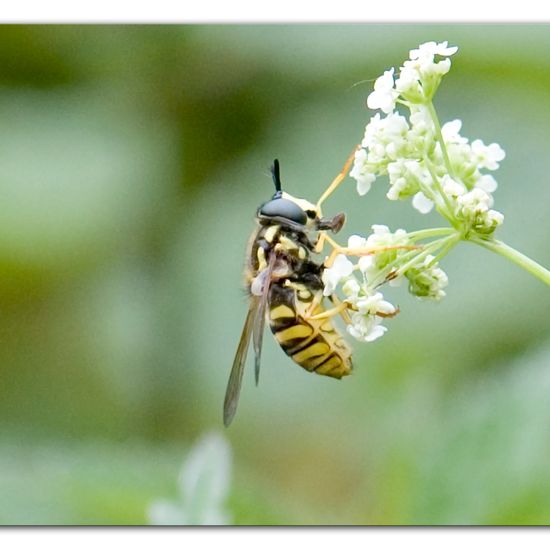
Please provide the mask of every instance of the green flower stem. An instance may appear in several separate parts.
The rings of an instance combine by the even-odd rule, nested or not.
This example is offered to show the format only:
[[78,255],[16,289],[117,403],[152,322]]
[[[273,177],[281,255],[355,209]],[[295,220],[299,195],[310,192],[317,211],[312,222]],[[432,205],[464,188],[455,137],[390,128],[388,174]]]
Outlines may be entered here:
[[448,212],[446,208],[445,204],[440,204],[439,200],[443,195],[440,187],[436,184],[436,190],[431,189],[430,187],[419,182],[420,184],[420,189],[428,199],[430,199],[434,203],[436,211],[444,218],[451,223],[455,222],[454,221]]
[[486,239],[476,236],[471,236],[468,240],[502,256],[515,263],[545,283],[550,286],[550,271],[522,253],[502,242],[495,239]]
[[459,233],[455,233],[452,238],[446,239],[446,242],[441,249],[430,263],[428,267],[431,267],[439,262],[443,257],[447,255],[454,246],[462,239],[462,235]]
[[455,232],[454,228],[448,227],[441,228],[433,228],[421,230],[416,231],[408,233],[407,237],[413,242],[419,240],[427,239],[437,237],[446,236]]
[[449,175],[454,179],[454,174],[443,137],[439,120],[434,106],[431,100],[426,104],[426,106],[434,124],[436,136],[441,148],[445,164]]
[[[453,170],[442,134],[440,123],[434,106],[432,101],[429,101],[426,105],[434,126],[436,137],[441,149],[447,171],[450,177],[454,178]],[[449,198],[442,188],[438,177],[434,170],[430,159],[425,156],[424,162],[429,171],[437,191],[442,198],[446,207],[448,215],[445,216],[448,221],[456,228],[458,228],[458,224],[453,214],[453,207]]]
[[424,260],[426,257],[444,246],[446,247],[449,243],[453,243],[453,245],[460,240],[460,235],[454,232],[450,235],[437,240],[430,243],[418,253],[414,255],[414,257],[398,268],[397,273],[398,276],[404,274],[408,270],[418,263]]
[[[449,198],[442,188],[441,184],[437,175],[434,170],[433,166],[430,160],[425,155],[424,162],[429,171],[436,190],[439,195],[443,200],[446,209],[446,213],[440,212],[454,227],[458,227],[458,224],[456,220],[453,215],[453,207]],[[446,148],[445,153],[446,155]]]

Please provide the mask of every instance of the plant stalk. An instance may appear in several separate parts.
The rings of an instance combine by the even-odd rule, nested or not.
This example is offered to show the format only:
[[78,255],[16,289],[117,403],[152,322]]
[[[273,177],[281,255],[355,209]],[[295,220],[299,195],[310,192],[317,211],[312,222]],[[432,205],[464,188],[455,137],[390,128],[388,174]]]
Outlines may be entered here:
[[538,263],[520,252],[501,241],[494,239],[486,239],[476,236],[472,236],[468,240],[477,244],[508,259],[527,271],[540,280],[550,286],[550,271],[542,266]]

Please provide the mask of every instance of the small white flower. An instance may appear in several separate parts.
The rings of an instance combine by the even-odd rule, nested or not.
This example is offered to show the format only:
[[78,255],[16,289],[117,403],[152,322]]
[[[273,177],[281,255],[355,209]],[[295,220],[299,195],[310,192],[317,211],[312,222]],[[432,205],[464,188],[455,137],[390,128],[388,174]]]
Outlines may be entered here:
[[460,132],[462,126],[462,122],[459,118],[446,123],[442,125],[441,131],[443,138],[446,144],[466,144],[468,141],[468,139],[461,136],[459,132]]
[[[432,42],[427,42],[410,51],[409,60],[405,61],[403,65],[400,69],[399,76],[395,83],[396,90],[407,100],[413,103],[423,103],[432,97],[440,83],[442,76],[450,70],[451,62],[448,56],[452,55],[457,51],[457,47],[448,47],[447,42],[438,43]],[[445,58],[436,62],[435,55]]]
[[373,232],[371,236],[373,235],[378,236],[385,236],[383,237],[390,235],[390,231],[388,226],[381,224],[374,224],[371,226],[372,232]]
[[451,60],[447,58],[435,63],[426,64],[422,69],[422,75],[425,79],[431,76],[437,76],[441,77],[449,72],[451,65]]
[[354,155],[354,162],[352,170],[350,172],[350,176],[355,178],[365,169],[364,165],[367,161],[367,153],[365,149],[358,149]]
[[378,317],[372,316],[365,316],[359,313],[353,313],[351,317],[352,320],[352,324],[348,325],[347,329],[350,335],[360,341],[367,342],[371,342],[383,336],[388,329],[380,324],[382,320]]
[[430,212],[433,209],[434,205],[433,201],[424,195],[424,193],[420,191],[414,195],[412,202],[413,207],[421,213],[426,214]]
[[422,87],[420,81],[420,77],[418,63],[409,61],[405,61],[404,66],[400,68],[399,75],[395,82],[395,89],[405,98],[416,103],[421,102],[424,98]]
[[371,172],[367,162],[367,153],[365,149],[360,149],[355,153],[354,164],[349,174],[357,183],[357,191],[360,196],[364,195],[369,191],[372,184],[376,178],[375,174]]
[[480,233],[489,234],[493,232],[497,227],[503,223],[504,217],[499,211],[489,209],[493,206],[493,200],[492,196],[481,188],[476,187],[469,192],[457,199],[457,215],[467,223],[471,227]]
[[324,269],[322,276],[322,280],[325,286],[323,294],[326,296],[330,296],[334,291],[340,282],[350,276],[353,271],[353,263],[344,255],[339,253],[336,257],[331,267]]
[[427,185],[431,185],[431,178],[430,173],[426,167],[423,164],[417,160],[408,160],[406,163],[406,167],[409,172],[415,177],[419,184]]
[[397,244],[406,244],[407,238],[407,233],[404,229],[399,229],[394,233],[392,233],[387,225],[374,224],[371,226],[372,232],[366,240],[368,246],[389,246]]
[[417,49],[410,50],[409,57],[411,60],[427,58],[432,58],[436,55],[447,57],[452,55],[458,51],[458,47],[454,46],[448,47],[448,41],[437,43],[432,41],[421,44]]
[[406,167],[406,160],[398,160],[387,165],[387,168],[390,186],[390,188],[387,193],[388,200],[399,200],[400,198],[404,198],[416,190],[417,186],[416,182],[410,178]]
[[504,220],[504,216],[501,212],[491,209],[476,218],[474,225],[475,228],[478,233],[489,234],[493,232],[498,226],[502,224]]
[[421,185],[429,185],[431,180],[429,172],[421,164],[418,160],[400,159],[387,165],[387,169],[389,178],[390,188],[386,196],[391,200],[404,199],[418,193]]
[[388,114],[392,112],[395,107],[395,103],[398,93],[394,89],[394,78],[393,76],[394,70],[393,68],[387,71],[375,81],[374,90],[367,98],[367,106],[371,109],[379,109]]
[[367,239],[364,238],[359,235],[351,235],[348,239],[348,245],[347,243],[348,248],[358,249],[363,248],[367,246]]
[[369,150],[367,159],[370,164],[382,164],[401,156],[406,151],[407,143],[406,139],[409,126],[405,117],[394,112],[381,119],[379,112],[373,117],[372,117],[365,129],[365,133],[361,146]]
[[364,196],[370,189],[372,185],[376,178],[373,174],[366,173],[356,178],[357,182],[357,191],[360,196]]
[[486,168],[490,170],[497,170],[500,164],[497,164],[505,158],[505,152],[496,142],[486,146],[481,139],[477,139],[472,142],[471,147],[473,157],[479,168]]
[[396,137],[398,136],[405,137],[406,133],[409,129],[407,121],[405,117],[397,113],[393,113],[383,118],[383,123],[382,130],[386,133],[388,137]]
[[447,174],[442,177],[441,183],[444,193],[451,198],[455,198],[462,195],[466,193],[467,189],[462,183],[457,181],[452,178]]
[[396,312],[396,308],[390,303],[384,300],[382,293],[378,292],[373,295],[360,298],[355,304],[359,312],[364,315],[375,315],[379,312],[385,314],[393,314]]
[[493,176],[489,174],[485,174],[480,176],[479,180],[475,184],[476,187],[481,189],[488,193],[492,193],[496,190],[498,186],[497,182]]
[[349,298],[353,300],[356,299],[361,289],[360,285],[355,278],[350,278],[343,284],[342,289],[343,293]]
[[435,258],[429,254],[420,265],[407,271],[405,275],[409,280],[409,291],[420,299],[430,299],[438,301],[446,295],[443,290],[448,284],[448,278],[445,272],[435,264],[430,266],[431,263]]
[[468,217],[474,216],[482,212],[487,212],[494,202],[490,194],[479,188],[475,188],[469,192],[457,198],[457,202],[462,214]]
[[375,257],[371,254],[372,255],[363,256],[359,258],[358,263],[359,270],[369,279],[374,277],[375,273],[378,271],[378,267],[376,266]]
[[349,304],[355,309],[358,300],[360,300],[362,296],[364,296],[366,292],[366,288],[364,283],[361,285],[353,276],[347,279],[342,286],[342,291],[345,296],[344,301]]
[[417,152],[418,157],[422,157],[429,153],[430,147],[434,140],[435,134],[435,128],[430,114],[427,108],[423,105],[416,105],[412,104],[410,110],[411,110],[410,119],[411,129],[408,138],[412,148]]
[[424,106],[420,105],[414,105],[411,109],[410,121],[411,123],[411,129],[415,130],[416,132],[425,134],[429,130],[431,131],[433,128],[433,122],[428,111]]
[[488,228],[492,228],[498,226],[502,224],[504,220],[504,216],[501,212],[494,210],[489,210],[486,217]]

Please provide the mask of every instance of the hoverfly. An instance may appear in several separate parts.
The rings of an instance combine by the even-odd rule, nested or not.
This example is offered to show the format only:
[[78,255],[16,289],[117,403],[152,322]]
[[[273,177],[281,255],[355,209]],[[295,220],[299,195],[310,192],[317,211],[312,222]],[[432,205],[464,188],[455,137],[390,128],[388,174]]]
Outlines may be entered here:
[[340,213],[331,218],[322,217],[321,204],[345,178],[353,160],[353,153],[343,168],[315,205],[303,199],[296,198],[282,191],[279,163],[276,159],[271,169],[275,190],[273,197],[258,208],[256,217],[258,224],[249,241],[245,274],[246,285],[249,296],[249,307],[228,382],[224,404],[224,423],[227,427],[235,416],[247,352],[252,338],[255,356],[255,380],[258,385],[264,326],[267,317],[275,339],[290,358],[306,370],[339,379],[351,373],[352,365],[350,349],[331,321],[333,315],[340,314],[349,324],[349,316],[344,305],[332,295],[333,308],[326,310],[324,306],[322,274],[326,264],[312,258],[312,254],[320,253],[326,241],[334,246],[333,253],[347,251],[339,246],[327,235],[327,230],[337,234],[345,222],[345,215]]

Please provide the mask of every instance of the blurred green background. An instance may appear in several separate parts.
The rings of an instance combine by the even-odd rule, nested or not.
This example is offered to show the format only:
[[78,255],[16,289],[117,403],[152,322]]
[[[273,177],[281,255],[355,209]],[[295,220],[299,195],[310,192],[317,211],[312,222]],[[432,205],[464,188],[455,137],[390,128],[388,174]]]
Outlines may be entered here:
[[[374,79],[390,66],[398,66],[420,42],[446,40],[460,48],[435,100],[441,120],[463,119],[462,135],[500,143],[508,154],[497,175],[496,208],[507,216],[499,237],[549,267],[550,27],[546,25],[351,25],[1,26],[0,44],[0,524],[140,524],[149,522],[148,510],[155,500],[175,498],[179,469],[192,443],[205,432],[223,432],[232,449],[233,461],[227,510],[232,522],[242,524],[550,524],[550,292],[543,284],[504,259],[465,243],[442,262],[450,278],[447,298],[438,304],[417,302],[400,288],[388,295],[402,310],[383,339],[367,346],[355,343],[355,373],[341,382],[309,374],[292,363],[266,334],[260,387],[255,389],[251,369],[246,372],[238,415],[230,429],[223,431],[221,412],[225,385],[246,312],[246,298],[241,285],[244,251],[258,205],[273,193],[268,168],[275,156],[281,160],[283,182],[289,192],[315,201],[359,141],[370,115],[364,104]],[[359,200],[351,179],[324,206],[326,214],[346,210],[349,222],[342,233],[367,233],[374,222],[411,230],[442,224],[434,213],[422,218],[409,204],[388,202],[383,181]]]

